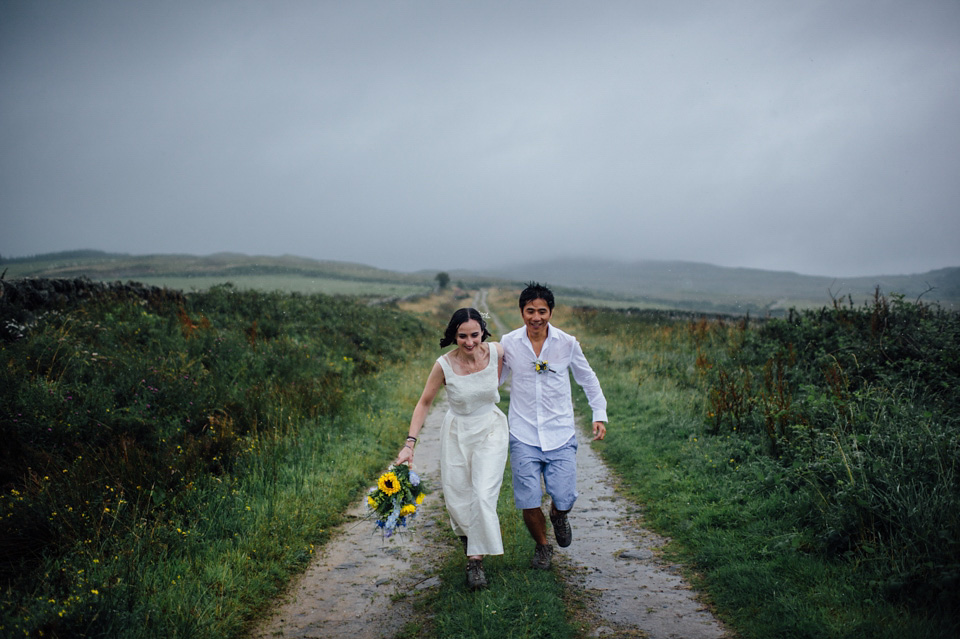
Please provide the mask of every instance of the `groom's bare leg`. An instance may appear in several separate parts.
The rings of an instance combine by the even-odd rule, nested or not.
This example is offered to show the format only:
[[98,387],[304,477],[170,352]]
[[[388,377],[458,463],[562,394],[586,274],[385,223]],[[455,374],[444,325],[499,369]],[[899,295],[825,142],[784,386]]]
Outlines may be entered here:
[[534,508],[532,509],[523,509],[523,518],[529,532],[536,543],[540,545],[547,545],[546,521],[541,508]]

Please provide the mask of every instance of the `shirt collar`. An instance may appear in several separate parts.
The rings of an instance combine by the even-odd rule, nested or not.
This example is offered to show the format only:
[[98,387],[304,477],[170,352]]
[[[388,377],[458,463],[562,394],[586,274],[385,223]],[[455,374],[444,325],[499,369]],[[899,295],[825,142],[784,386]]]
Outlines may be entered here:
[[[544,341],[544,347],[549,342],[559,338],[559,336],[556,329],[548,321],[547,328],[547,336]],[[527,333],[525,325],[522,334],[522,338],[525,343],[527,343],[531,350],[533,350],[532,343]]]

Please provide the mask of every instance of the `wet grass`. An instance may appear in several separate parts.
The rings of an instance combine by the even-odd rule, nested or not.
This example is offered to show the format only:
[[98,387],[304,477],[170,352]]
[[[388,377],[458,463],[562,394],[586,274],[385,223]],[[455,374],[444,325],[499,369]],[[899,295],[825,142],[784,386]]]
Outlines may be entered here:
[[[656,314],[581,312],[572,324],[600,377],[613,421],[606,441],[596,447],[618,473],[651,527],[673,539],[666,552],[689,567],[688,576],[705,593],[723,619],[743,637],[954,637],[960,629],[960,607],[955,584],[960,536],[957,473],[960,463],[956,406],[957,316],[877,301],[877,306],[810,313],[751,327],[721,322],[668,320]],[[916,382],[932,374],[932,383]]]
[[184,307],[111,300],[95,301],[35,318],[0,344],[0,426],[4,440],[0,530],[0,633],[4,636],[113,637],[238,637],[286,586],[291,575],[303,569],[328,532],[396,450],[423,382],[412,374],[429,366],[421,357],[424,325],[407,315],[329,297],[255,293],[225,288],[187,297]]

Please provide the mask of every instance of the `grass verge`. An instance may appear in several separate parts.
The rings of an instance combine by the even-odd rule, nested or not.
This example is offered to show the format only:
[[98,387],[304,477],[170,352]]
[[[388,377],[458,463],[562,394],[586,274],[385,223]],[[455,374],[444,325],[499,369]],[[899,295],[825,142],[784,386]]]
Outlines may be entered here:
[[[761,358],[752,373],[753,385],[743,382],[735,389],[717,384],[722,363],[744,360],[751,341],[782,328],[776,323],[762,334],[714,323],[669,321],[654,314],[607,314],[590,311],[579,314],[573,325],[604,386],[612,422],[607,439],[596,447],[617,473],[653,528],[672,539],[665,552],[688,569],[687,577],[708,595],[722,619],[742,637],[879,638],[956,636],[960,626],[956,591],[939,585],[950,578],[950,555],[956,547],[956,505],[947,495],[956,494],[956,430],[949,417],[939,413],[943,395],[934,385],[934,399],[885,392],[881,403],[875,386],[840,396],[843,411],[833,419],[816,419],[826,402],[813,377],[837,381],[830,368],[810,362],[811,377],[801,377],[802,358],[785,375],[777,376],[776,359]],[[900,503],[882,491],[898,462],[907,463],[920,454],[926,455],[928,471],[900,484],[914,496],[939,496],[938,525],[919,528],[930,515],[916,498],[916,525],[895,528],[894,544],[887,541],[886,523],[899,514]],[[927,562],[940,561],[939,581],[922,584],[898,581],[902,564],[914,572]],[[741,421],[717,429],[716,406],[720,400]],[[908,455],[904,445],[878,446],[904,434],[913,422],[913,446]],[[915,529],[946,535],[932,553]],[[942,353],[956,347],[956,333],[939,331]],[[863,371],[870,365],[866,346],[854,352]],[[809,353],[818,352],[812,332],[804,339]],[[934,371],[941,361],[931,355],[925,365]],[[854,423],[860,431],[831,431]],[[854,326],[856,318],[845,317],[844,326]],[[911,596],[910,592],[927,592],[930,598]],[[928,443],[926,429],[939,438]],[[912,343],[920,343],[920,333],[914,331]],[[843,501],[853,492],[856,501]],[[915,562],[903,558],[914,552]]]

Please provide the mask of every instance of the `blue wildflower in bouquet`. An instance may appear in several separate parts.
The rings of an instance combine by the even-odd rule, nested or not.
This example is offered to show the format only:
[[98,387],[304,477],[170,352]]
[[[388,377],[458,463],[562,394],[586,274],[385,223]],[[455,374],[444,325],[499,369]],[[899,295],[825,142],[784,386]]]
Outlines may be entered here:
[[419,476],[405,464],[392,466],[378,478],[377,486],[371,489],[367,497],[367,506],[376,518],[376,527],[381,530],[384,537],[391,537],[401,527],[405,527],[410,519],[414,517],[425,496],[424,487]]

